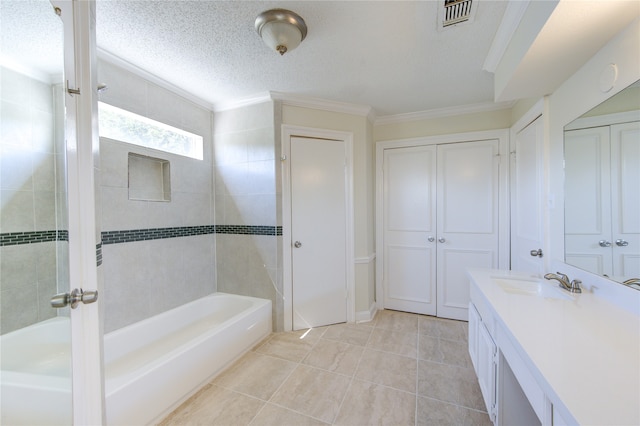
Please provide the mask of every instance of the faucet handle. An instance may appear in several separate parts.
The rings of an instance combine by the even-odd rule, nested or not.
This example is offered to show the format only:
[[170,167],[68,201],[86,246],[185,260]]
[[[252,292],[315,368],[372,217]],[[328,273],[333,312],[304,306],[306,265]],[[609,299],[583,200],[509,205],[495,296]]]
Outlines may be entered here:
[[579,279],[573,279],[575,280],[571,281],[571,287],[570,292],[575,293],[581,293],[582,291],[581,287],[582,281]]
[[556,272],[556,273],[559,277],[567,282],[569,282],[569,279],[567,275],[560,272]]

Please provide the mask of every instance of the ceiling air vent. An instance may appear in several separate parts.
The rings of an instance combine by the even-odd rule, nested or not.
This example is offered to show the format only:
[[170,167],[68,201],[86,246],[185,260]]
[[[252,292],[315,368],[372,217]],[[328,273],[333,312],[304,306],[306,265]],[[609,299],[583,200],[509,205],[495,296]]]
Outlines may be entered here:
[[472,14],[472,0],[444,0],[444,6],[442,24],[445,27],[469,20]]

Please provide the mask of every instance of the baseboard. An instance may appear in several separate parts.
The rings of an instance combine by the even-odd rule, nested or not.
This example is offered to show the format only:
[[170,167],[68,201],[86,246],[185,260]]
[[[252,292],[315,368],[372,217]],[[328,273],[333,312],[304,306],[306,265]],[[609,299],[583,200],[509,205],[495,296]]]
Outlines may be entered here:
[[369,310],[361,311],[356,312],[356,323],[367,322],[372,321],[374,318],[377,311],[377,306],[375,301],[371,305]]

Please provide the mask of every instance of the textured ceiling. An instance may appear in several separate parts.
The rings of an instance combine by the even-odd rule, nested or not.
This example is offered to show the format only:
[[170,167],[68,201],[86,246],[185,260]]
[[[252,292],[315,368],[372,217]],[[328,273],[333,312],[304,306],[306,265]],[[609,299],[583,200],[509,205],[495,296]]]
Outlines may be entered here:
[[[505,1],[479,1],[474,22],[462,24],[442,30],[437,29],[438,3],[433,1],[163,1],[97,0],[97,41],[99,47],[215,105],[272,91],[372,106],[378,115],[406,113],[446,107],[493,102],[493,76],[481,69],[506,6]],[[293,10],[304,18],[309,28],[308,36],[297,49],[282,56],[267,49],[255,31],[254,20],[261,11],[277,7]]]
[[[481,69],[507,5],[506,1],[477,0],[477,11],[474,21],[438,30],[437,19],[439,2],[430,1],[169,1],[97,0],[97,42],[99,48],[151,73],[213,105],[218,105],[272,91],[371,106],[379,116],[422,111],[448,107],[493,102],[493,75]],[[3,56],[15,56],[29,68],[38,68],[45,74],[58,74],[61,67],[61,25],[48,0],[1,0]],[[308,36],[297,49],[282,56],[268,49],[254,30],[255,17],[262,11],[278,7],[292,10],[304,17],[309,29]]]

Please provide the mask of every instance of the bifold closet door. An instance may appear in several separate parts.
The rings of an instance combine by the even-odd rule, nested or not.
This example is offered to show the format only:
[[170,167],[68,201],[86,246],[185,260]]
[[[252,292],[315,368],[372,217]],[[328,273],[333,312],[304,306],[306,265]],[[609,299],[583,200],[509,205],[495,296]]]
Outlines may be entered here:
[[383,178],[384,182],[383,218],[384,240],[383,272],[384,308],[432,315],[436,315],[436,163],[436,145],[416,147],[391,149],[384,150]]
[[468,320],[469,288],[469,279],[466,272],[467,268],[498,268],[499,231],[499,172],[500,160],[498,139],[438,145],[437,179],[437,316],[462,320]]

